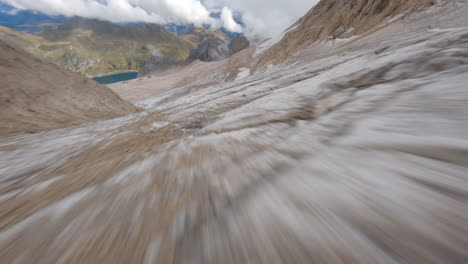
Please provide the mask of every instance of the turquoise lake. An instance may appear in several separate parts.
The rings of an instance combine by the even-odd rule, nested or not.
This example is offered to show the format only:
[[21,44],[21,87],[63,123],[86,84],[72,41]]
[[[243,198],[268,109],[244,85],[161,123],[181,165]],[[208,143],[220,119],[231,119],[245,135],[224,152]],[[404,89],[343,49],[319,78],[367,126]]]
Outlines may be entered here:
[[122,73],[109,75],[98,77],[92,79],[101,84],[108,84],[125,81],[137,78],[138,74],[138,72],[125,72],[127,73]]

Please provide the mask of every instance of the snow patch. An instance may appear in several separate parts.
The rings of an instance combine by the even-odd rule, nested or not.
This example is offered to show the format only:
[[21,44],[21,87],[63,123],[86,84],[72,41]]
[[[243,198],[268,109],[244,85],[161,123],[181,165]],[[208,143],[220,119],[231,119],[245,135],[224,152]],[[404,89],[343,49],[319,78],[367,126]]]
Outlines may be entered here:
[[245,68],[241,68],[240,67],[239,72],[236,78],[236,81],[243,79],[249,76],[250,74],[250,70],[251,69],[243,67]]

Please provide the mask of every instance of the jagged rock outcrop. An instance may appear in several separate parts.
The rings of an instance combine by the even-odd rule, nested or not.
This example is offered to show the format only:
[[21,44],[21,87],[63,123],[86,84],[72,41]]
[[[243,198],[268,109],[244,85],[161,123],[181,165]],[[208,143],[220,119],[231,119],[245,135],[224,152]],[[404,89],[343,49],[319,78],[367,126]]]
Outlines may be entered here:
[[351,1],[345,0],[321,0],[316,6],[289,28],[287,32],[281,40],[265,52],[259,59],[253,70],[257,70],[270,62],[279,63],[298,51],[310,45],[318,40],[322,40],[331,37],[347,37],[362,34],[376,28],[388,19],[396,17],[402,14],[412,13],[416,10],[436,4],[434,0],[355,0]]
[[231,40],[221,39],[210,36],[203,41],[197,48],[192,50],[186,62],[191,62],[196,60],[207,61],[214,61],[221,60],[227,58],[236,53],[250,46],[249,41],[244,37],[238,37]]
[[241,36],[231,40],[229,46],[230,54],[232,55],[236,53],[249,47],[250,47],[250,43],[246,37],[242,36]]
[[188,58],[187,57],[187,62],[191,62],[196,60],[205,61],[215,61],[223,59],[229,56],[229,41],[226,39],[221,39],[211,36],[201,42],[199,46],[191,51]]
[[0,104],[0,138],[23,133],[30,133],[80,124],[101,119],[106,119],[133,113],[138,110],[131,104],[123,100],[108,88],[99,84],[76,73],[70,72],[54,64],[45,62],[28,54],[24,51],[14,47],[0,40],[0,71],[1,81]]
[[225,36],[217,34],[211,34],[200,38],[204,39],[197,48],[193,49],[185,62],[176,61],[170,57],[157,53],[152,58],[145,62],[144,66],[140,69],[139,74],[141,76],[147,75],[153,72],[158,72],[167,70],[172,67],[177,66],[183,66],[198,60],[206,62],[223,60],[251,46],[247,38],[243,36],[230,40]]

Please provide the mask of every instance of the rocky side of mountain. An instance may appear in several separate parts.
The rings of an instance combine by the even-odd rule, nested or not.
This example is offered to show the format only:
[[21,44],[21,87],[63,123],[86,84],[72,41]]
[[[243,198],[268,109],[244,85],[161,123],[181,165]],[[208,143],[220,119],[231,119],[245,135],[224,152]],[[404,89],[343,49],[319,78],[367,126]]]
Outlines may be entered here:
[[228,46],[230,53],[230,55],[232,55],[236,53],[249,47],[250,47],[250,43],[248,39],[246,37],[242,36],[240,37],[238,37],[231,40]]
[[24,133],[31,133],[81,124],[87,122],[103,119],[107,119],[137,112],[137,108],[128,102],[123,100],[108,88],[82,76],[32,56],[25,51],[19,49],[6,42],[0,41],[0,70],[1,82],[0,105],[0,138],[2,138]]
[[147,61],[145,63],[139,72],[139,76],[144,76],[152,73],[164,71],[172,67],[188,65],[197,60],[205,62],[218,61],[228,58],[241,51],[250,47],[250,43],[246,37],[238,37],[231,40],[226,36],[215,34],[203,35],[205,36],[195,35],[192,37],[198,38],[193,41],[201,41],[199,46],[191,51],[189,56],[185,62],[178,62],[169,57],[162,54],[157,54]]
[[151,45],[157,52],[169,57],[175,61],[185,61],[190,51],[199,44],[192,42],[168,32],[162,26],[156,25],[126,26],[98,20],[80,18],[76,17],[64,24],[48,29],[37,35],[29,34],[12,30],[1,30],[0,39],[15,39],[18,46],[37,56],[64,67],[72,71],[81,73],[89,77],[99,76],[118,72],[137,71],[154,55],[154,51],[146,48]]
[[205,61],[214,61],[221,60],[229,56],[229,40],[225,39],[221,39],[210,36],[202,41],[199,46],[191,51],[187,60],[189,63],[196,60]]
[[206,39],[210,37],[211,37],[219,39],[227,40],[231,39],[230,37],[220,30],[211,29],[207,29],[200,27],[192,27],[186,34],[177,36],[188,42],[192,44],[194,48],[195,48]]
[[356,0],[352,1],[342,0],[322,0],[304,16],[300,19],[288,29],[281,40],[261,55],[253,69],[254,71],[266,65],[271,62],[277,64],[283,61],[290,56],[317,41],[329,38],[347,38],[367,33],[389,23],[416,11],[435,4],[436,0]]
[[221,60],[227,58],[240,51],[250,46],[250,42],[244,37],[238,37],[234,39],[230,40],[222,39],[213,37],[209,37],[204,39],[197,48],[192,50],[187,60],[189,63],[196,60],[205,61],[214,61]]

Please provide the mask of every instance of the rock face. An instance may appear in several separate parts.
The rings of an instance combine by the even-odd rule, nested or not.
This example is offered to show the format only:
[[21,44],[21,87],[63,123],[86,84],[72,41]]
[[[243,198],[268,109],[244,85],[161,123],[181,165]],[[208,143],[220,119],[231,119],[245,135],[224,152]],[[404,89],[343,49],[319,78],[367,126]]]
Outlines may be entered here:
[[243,36],[230,40],[225,36],[217,34],[209,34],[211,35],[200,36],[196,36],[200,39],[194,41],[200,41],[202,38],[200,45],[191,51],[188,58],[185,62],[176,61],[170,57],[160,54],[156,54],[146,62],[139,72],[140,77],[153,72],[157,72],[164,71],[175,66],[184,66],[198,60],[205,62],[219,61],[227,58],[241,51],[250,47],[250,43],[247,38]]
[[229,45],[230,54],[232,55],[236,53],[249,47],[250,47],[250,43],[246,37],[242,36],[232,39]]
[[[208,30],[200,27],[196,27],[190,29],[186,34],[178,36],[178,37],[192,45],[191,51],[184,60],[176,60],[172,57],[161,53],[159,51],[153,52],[152,57],[145,62],[139,73],[140,77],[146,75],[152,72],[159,72],[175,66],[181,66],[191,62],[199,58],[207,58],[210,56],[203,52],[212,47],[217,50],[218,45],[229,40],[229,37],[221,31],[217,30]],[[205,48],[199,48],[202,43]],[[187,58],[191,56],[194,58]]]
[[355,0],[351,1],[343,0],[322,0],[304,16],[293,25],[289,29],[282,39],[260,57],[257,64],[255,65],[254,70],[261,68],[270,62],[278,63],[283,61],[291,55],[317,41],[328,38],[345,37],[362,34],[378,27],[385,21],[403,14],[411,13],[419,9],[433,5],[435,0]]
[[191,51],[188,58],[187,57],[187,62],[192,62],[196,60],[205,61],[214,61],[221,60],[229,56],[229,41],[225,39],[221,39],[210,36],[201,42],[199,46]]
[[186,62],[191,62],[196,60],[205,61],[215,61],[224,59],[250,46],[249,41],[244,37],[238,37],[231,40],[221,39],[213,37],[209,37],[202,42],[197,48],[191,51],[189,56]]
[[29,133],[80,124],[91,121],[111,118],[136,112],[137,110],[133,105],[123,100],[108,88],[78,74],[67,71],[54,64],[45,62],[28,54],[24,51],[13,47],[5,42],[0,41],[0,70],[1,82],[0,105],[0,138],[23,133]]

